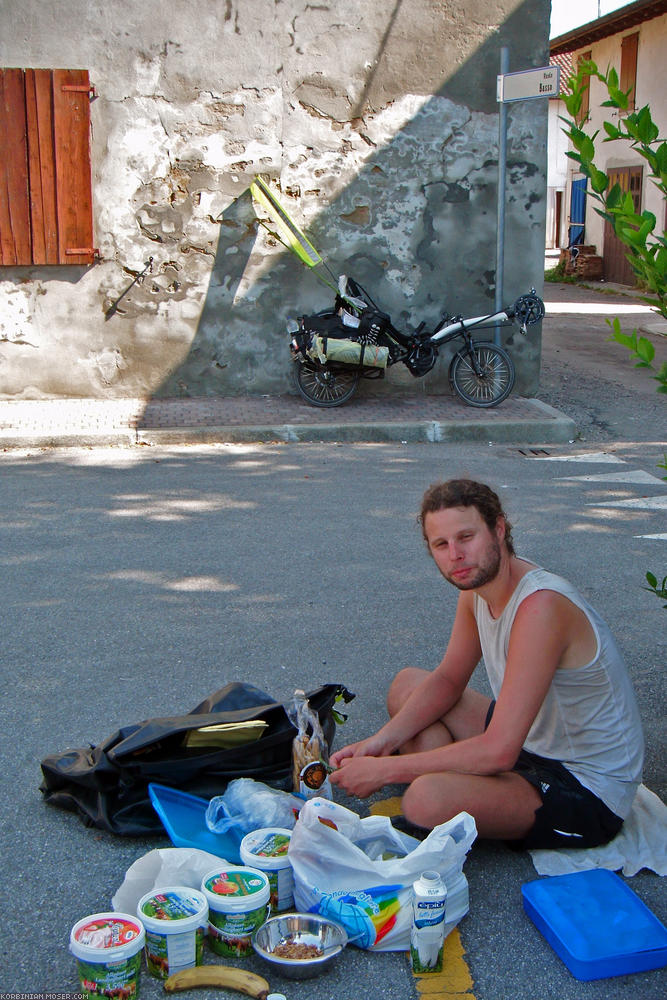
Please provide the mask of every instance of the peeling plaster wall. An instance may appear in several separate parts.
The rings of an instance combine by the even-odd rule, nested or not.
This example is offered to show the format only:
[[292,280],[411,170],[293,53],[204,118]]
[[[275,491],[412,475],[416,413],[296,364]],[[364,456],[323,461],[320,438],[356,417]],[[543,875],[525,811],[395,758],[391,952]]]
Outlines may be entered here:
[[[24,0],[19,9],[0,11],[0,65],[87,68],[98,95],[91,106],[95,234],[102,261],[92,267],[0,268],[0,398],[208,395],[290,391],[290,368],[284,322],[288,315],[328,307],[332,294],[258,225],[247,187],[257,172],[267,177],[336,273],[354,273],[399,326],[434,323],[443,311],[491,310],[494,298],[498,160],[498,106],[494,97],[501,45],[509,46],[511,70],[547,64],[550,0],[323,0],[195,0],[153,8],[126,0]],[[546,101],[527,101],[509,107],[505,298],[509,300],[542,281],[546,184]],[[517,362],[519,392],[535,392],[539,378],[540,328],[531,328],[527,339],[509,332],[508,344]],[[372,389],[446,392],[448,357],[444,355],[427,379],[415,380],[399,365]],[[135,280],[152,257],[152,268]]]

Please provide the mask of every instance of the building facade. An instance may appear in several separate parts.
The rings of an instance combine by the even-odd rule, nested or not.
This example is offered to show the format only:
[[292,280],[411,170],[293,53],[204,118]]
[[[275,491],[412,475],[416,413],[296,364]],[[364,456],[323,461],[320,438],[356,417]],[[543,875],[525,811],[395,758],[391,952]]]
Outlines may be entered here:
[[[551,61],[570,60],[575,68],[581,59],[592,59],[603,73],[610,67],[617,69],[621,90],[630,92],[629,111],[648,106],[663,138],[667,133],[667,67],[664,56],[667,39],[667,0],[640,0],[551,41]],[[554,108],[550,109],[549,170],[547,245],[565,247],[577,241],[594,247],[603,259],[604,280],[634,285],[635,279],[624,248],[609,225],[595,210],[600,204],[586,193],[586,180],[576,171],[576,164],[564,156],[562,131],[556,117],[564,112],[561,102],[554,102]],[[618,182],[623,190],[631,191],[637,212],[647,210],[657,217],[657,228],[663,231],[667,224],[665,198],[650,178],[645,161],[627,142],[620,140],[604,142],[603,121],[617,121],[619,112],[601,105],[609,97],[603,84],[595,78],[590,81],[588,103],[584,110],[587,134],[600,133],[596,143],[596,165],[608,174],[612,183]],[[565,207],[558,216],[557,200]]]
[[[511,71],[546,65],[550,0],[477,0],[464,4],[416,0],[380,0],[365,5],[349,0],[192,0],[186,5],[166,1],[159,10],[127,0],[27,0],[0,10],[1,125],[0,244],[0,398],[199,396],[286,392],[291,388],[286,317],[328,307],[333,295],[259,225],[248,187],[256,174],[263,176],[336,273],[350,273],[362,282],[399,327],[437,322],[442,312],[491,311],[494,304],[499,132],[496,81],[503,46],[509,49]],[[546,102],[525,100],[509,108],[508,125],[505,301],[541,284],[546,182]],[[540,326],[508,342],[517,365],[517,390],[529,393],[539,384]],[[384,391],[446,392],[448,356],[423,380],[391,369]]]

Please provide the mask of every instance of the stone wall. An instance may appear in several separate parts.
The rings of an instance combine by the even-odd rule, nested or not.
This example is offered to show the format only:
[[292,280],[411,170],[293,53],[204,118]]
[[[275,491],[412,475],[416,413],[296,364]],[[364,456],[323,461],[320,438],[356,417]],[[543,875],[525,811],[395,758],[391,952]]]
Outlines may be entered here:
[[[0,398],[164,396],[290,392],[285,317],[329,306],[331,292],[260,226],[247,188],[255,174],[262,173],[336,273],[353,273],[399,326],[435,323],[443,311],[491,311],[494,300],[498,160],[498,109],[495,93],[501,46],[509,46],[511,70],[547,65],[550,0],[322,0],[199,0],[155,6],[126,0],[24,0],[16,9],[0,12],[0,66],[88,69],[97,94],[91,106],[95,243],[102,259],[91,267],[0,268]],[[509,106],[505,300],[542,283],[546,178],[546,101],[528,101]],[[527,339],[509,330],[508,344],[518,364],[517,391],[535,392],[539,373],[540,331],[533,326]],[[426,379],[414,380],[401,365],[390,371],[383,391],[446,392],[448,356]],[[151,269],[132,285],[151,257]]]

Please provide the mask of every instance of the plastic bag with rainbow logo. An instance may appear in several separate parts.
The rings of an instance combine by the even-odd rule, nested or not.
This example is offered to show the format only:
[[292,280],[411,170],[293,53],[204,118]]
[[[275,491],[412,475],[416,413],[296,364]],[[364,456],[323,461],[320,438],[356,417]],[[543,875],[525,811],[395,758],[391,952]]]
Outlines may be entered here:
[[466,855],[477,834],[473,817],[464,812],[436,828],[421,842],[396,830],[386,816],[371,816],[364,818],[338,804],[324,798],[314,798],[304,804],[292,834],[288,854],[294,872],[296,908],[302,912],[318,912],[342,924],[348,932],[350,943],[367,950],[405,950],[409,948],[412,919],[413,882],[427,869],[439,871],[447,886],[446,935],[450,932],[468,911],[468,884],[462,870]]

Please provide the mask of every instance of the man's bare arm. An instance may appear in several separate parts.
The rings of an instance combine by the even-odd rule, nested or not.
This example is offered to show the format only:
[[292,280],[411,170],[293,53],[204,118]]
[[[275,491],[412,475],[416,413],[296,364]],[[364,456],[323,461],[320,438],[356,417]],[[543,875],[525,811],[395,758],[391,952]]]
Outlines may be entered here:
[[335,753],[330,761],[337,768],[348,758],[360,756],[384,757],[388,756],[430,725],[443,717],[460,698],[481,656],[481,649],[474,615],[471,594],[461,594],[447,650],[440,664],[411,695],[400,710],[373,736],[345,747]]
[[515,617],[510,640],[504,681],[489,728],[482,734],[432,750],[393,757],[389,760],[347,760],[338,774],[336,782],[352,794],[364,796],[388,783],[409,783],[422,774],[449,771],[481,775],[493,775],[511,769],[543,701],[556,671],[571,641],[571,625],[565,599],[549,591],[540,591],[523,601]]

